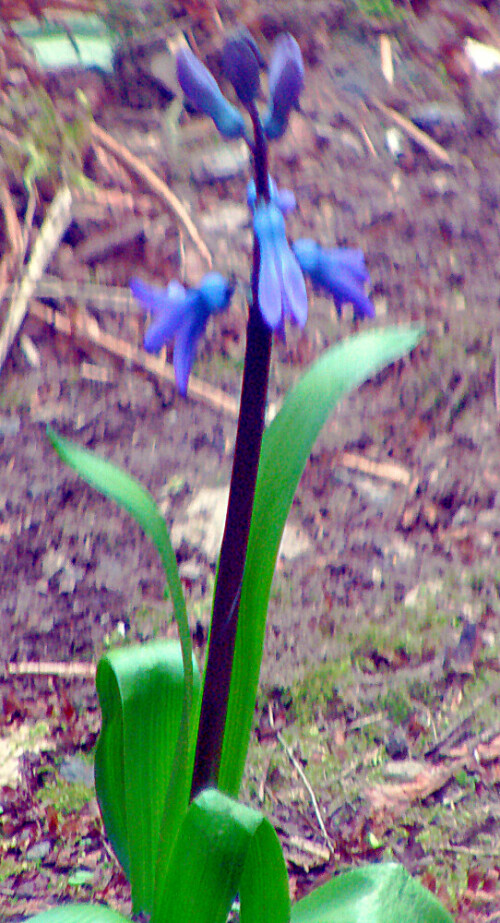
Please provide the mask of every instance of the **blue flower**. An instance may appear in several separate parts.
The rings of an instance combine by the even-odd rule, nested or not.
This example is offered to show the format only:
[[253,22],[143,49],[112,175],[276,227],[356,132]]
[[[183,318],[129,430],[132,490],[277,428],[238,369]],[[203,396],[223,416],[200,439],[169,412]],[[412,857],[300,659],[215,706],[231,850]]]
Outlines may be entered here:
[[300,239],[293,244],[293,250],[303,271],[310,276],[313,283],[327,290],[334,300],[339,317],[345,301],[352,304],[356,317],[375,317],[374,306],[365,293],[364,286],[369,280],[362,251],[344,248],[336,249],[325,249],[312,239]]
[[232,84],[239,99],[245,106],[249,106],[254,100],[260,88],[260,69],[264,63],[257,45],[249,31],[245,28],[241,28],[226,40],[222,53],[222,59],[225,74]]
[[177,55],[177,76],[181,87],[189,101],[199,110],[211,117],[220,133],[225,137],[232,138],[244,137],[246,132],[245,122],[241,113],[223,95],[214,77],[201,61],[186,47],[182,47]]
[[130,284],[131,292],[154,317],[145,335],[144,346],[148,352],[158,352],[168,340],[174,339],[174,368],[177,387],[182,396],[186,395],[189,376],[194,361],[197,344],[211,315],[224,310],[228,307],[234,288],[219,273],[211,272],[204,277],[199,287],[187,290],[176,280],[172,281],[166,289],[151,286],[138,279],[133,279]]
[[289,245],[286,235],[284,217],[278,205],[273,200],[269,203],[259,200],[254,208],[254,228],[258,243],[260,257],[258,291],[260,310],[269,327],[283,336],[285,319],[290,318],[302,327],[306,324],[308,305],[304,279],[300,266]]
[[269,107],[263,122],[264,131],[268,139],[272,140],[282,137],[287,127],[289,118],[292,107],[297,104],[304,81],[304,68],[303,61],[299,46],[295,39],[288,33],[284,33],[277,37],[269,69]]
[[[269,183],[271,199],[278,207],[285,217],[296,208],[296,199],[294,194],[291,190],[285,189],[278,189],[277,185],[269,174]],[[247,184],[247,203],[252,211],[254,212],[257,200],[256,185],[253,179]]]

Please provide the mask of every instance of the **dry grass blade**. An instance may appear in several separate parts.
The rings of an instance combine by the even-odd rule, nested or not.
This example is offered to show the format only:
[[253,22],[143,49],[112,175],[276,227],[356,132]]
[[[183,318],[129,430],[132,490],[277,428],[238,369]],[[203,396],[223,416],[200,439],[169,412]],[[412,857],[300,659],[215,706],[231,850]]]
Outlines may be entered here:
[[62,187],[55,196],[48,210],[35,242],[32,253],[20,283],[17,291],[12,298],[0,336],[0,371],[3,366],[5,359],[14,340],[22,324],[28,308],[28,303],[33,294],[35,289],[71,220],[71,193],[68,187]]

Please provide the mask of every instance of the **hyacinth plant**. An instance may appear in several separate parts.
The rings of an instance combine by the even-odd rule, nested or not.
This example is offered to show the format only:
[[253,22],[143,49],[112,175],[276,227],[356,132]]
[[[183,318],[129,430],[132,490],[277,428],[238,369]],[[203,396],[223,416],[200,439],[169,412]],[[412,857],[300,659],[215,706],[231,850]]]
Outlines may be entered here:
[[[375,864],[339,874],[290,907],[286,868],[279,841],[268,818],[237,800],[251,731],[272,577],[287,514],[311,448],[329,413],[344,393],[415,347],[423,332],[411,326],[363,331],[333,346],[311,366],[287,396],[279,413],[266,429],[265,414],[273,334],[284,339],[288,321],[303,327],[309,310],[304,275],[332,297],[339,313],[348,301],[359,318],[374,316],[373,306],[364,289],[368,278],[362,252],[348,249],[326,249],[308,238],[289,244],[284,218],[295,206],[294,194],[277,188],[268,170],[268,142],[283,136],[303,86],[304,70],[299,45],[288,33],[277,37],[268,72],[268,105],[262,113],[257,106],[263,61],[252,37],[243,30],[227,40],[223,52],[223,67],[241,106],[234,106],[223,94],[212,74],[186,46],[177,54],[178,83],[193,106],[212,118],[223,138],[245,138],[252,155],[253,173],[247,196],[254,229],[254,237],[243,382],[226,521],[217,572],[208,649],[203,678],[193,657],[184,597],[167,528],[153,498],[137,481],[105,460],[49,430],[49,436],[59,456],[102,493],[128,510],[155,544],[161,558],[181,642],[157,641],[110,651],[98,664],[97,685],[103,721],[95,759],[96,789],[107,835],[131,885],[134,913],[150,913],[152,923],[224,923],[237,895],[242,923],[451,923],[449,914],[434,897],[396,863]],[[174,340],[174,365],[178,390],[185,396],[198,342],[210,317],[227,308],[234,290],[231,283],[213,271],[192,289],[172,280],[164,291],[134,279],[131,289],[151,316],[144,347],[157,352],[166,340]],[[32,918],[49,923],[108,923],[126,918],[104,906],[77,904],[61,906]]]

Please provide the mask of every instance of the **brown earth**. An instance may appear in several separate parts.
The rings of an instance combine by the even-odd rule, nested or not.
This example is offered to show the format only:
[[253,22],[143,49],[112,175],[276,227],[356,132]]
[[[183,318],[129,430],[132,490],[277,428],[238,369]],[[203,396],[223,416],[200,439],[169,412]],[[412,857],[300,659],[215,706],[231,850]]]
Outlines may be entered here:
[[[499,9],[479,3],[422,4],[420,19],[408,10],[402,22],[378,23],[347,13],[343,3],[271,4],[263,15],[247,10],[249,24],[266,54],[270,40],[285,26],[300,38],[308,74],[301,104],[284,139],[272,147],[272,174],[297,195],[298,207],[288,221],[289,237],[314,236],[325,244],[361,247],[366,255],[378,326],[411,322],[425,324],[427,335],[413,355],[375,377],[343,402],[326,427],[305,471],[290,518],[308,544],[305,554],[280,560],[271,606],[263,671],[263,704],[272,700],[284,722],[299,711],[297,702],[330,664],[349,662],[356,675],[336,688],[337,712],[322,716],[326,730],[358,720],[381,674],[386,692],[401,669],[431,684],[443,713],[475,674],[493,709],[498,703],[498,643],[500,579],[500,452],[499,448],[500,276],[500,70],[481,76],[465,53],[464,36],[500,46]],[[125,467],[154,493],[174,530],[201,489],[228,483],[235,426],[234,414],[206,398],[182,400],[162,378],[114,356],[96,342],[95,329],[140,347],[144,321],[130,301],[119,314],[112,295],[100,307],[85,286],[126,286],[132,274],[164,283],[175,275],[195,284],[206,264],[180,224],[141,177],[91,132],[84,148],[83,167],[99,189],[94,196],[79,191],[72,222],[47,269],[59,293],[43,300],[74,323],[70,337],[29,313],[22,330],[29,342],[16,340],[2,371],[0,427],[0,655],[4,663],[67,661],[94,662],[110,640],[124,634],[132,640],[172,631],[169,607],[163,600],[162,572],[153,548],[131,521],[62,466],[46,440],[46,424]],[[244,348],[245,313],[243,294],[252,244],[244,206],[248,167],[235,161],[226,179],[214,178],[222,145],[206,121],[188,116],[175,133],[165,114],[170,95],[125,53],[113,77],[75,74],[47,79],[52,98],[65,114],[82,77],[98,123],[166,182],[191,213],[219,271],[238,274],[243,289],[226,316],[210,327],[195,368],[197,378],[236,398]],[[339,323],[330,303],[311,292],[308,330],[275,347],[270,399],[277,402],[305,365],[356,326],[348,309]],[[183,533],[176,546],[195,638],[202,653],[215,563]],[[7,724],[31,713],[36,696],[52,701],[47,681],[4,676]],[[218,34],[194,24],[202,55],[217,64]],[[391,85],[381,71],[381,34],[389,36],[395,75]],[[41,182],[34,223],[39,226],[55,186],[52,179]],[[498,843],[498,774],[480,783],[486,785]],[[27,205],[22,185],[10,177],[11,196],[21,222]],[[77,712],[92,694],[74,682],[70,697]],[[338,852],[346,863],[365,852],[350,848],[345,838]],[[287,801],[284,826],[305,828]],[[235,19],[229,5],[220,4],[224,26]],[[6,223],[1,227],[4,250],[10,249]],[[480,911],[499,909],[494,896]],[[470,908],[465,900],[458,909],[465,921]],[[276,801],[268,807],[275,818],[281,814]],[[271,733],[260,718],[261,740]],[[320,790],[328,817],[328,796]]]

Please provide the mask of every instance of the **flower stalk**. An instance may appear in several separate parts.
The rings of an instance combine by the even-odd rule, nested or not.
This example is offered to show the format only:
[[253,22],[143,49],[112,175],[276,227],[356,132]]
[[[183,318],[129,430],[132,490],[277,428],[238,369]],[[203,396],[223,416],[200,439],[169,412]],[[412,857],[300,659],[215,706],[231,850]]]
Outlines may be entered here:
[[[217,786],[229,695],[240,598],[264,426],[272,345],[272,331],[261,315],[258,296],[260,257],[257,239],[254,235],[251,287],[242,388],[226,521],[222,543],[213,605],[209,648],[207,657],[191,794],[192,799],[207,786]],[[253,160],[257,195],[270,202],[267,147],[256,107],[252,102],[248,107],[254,130]]]

